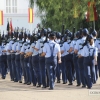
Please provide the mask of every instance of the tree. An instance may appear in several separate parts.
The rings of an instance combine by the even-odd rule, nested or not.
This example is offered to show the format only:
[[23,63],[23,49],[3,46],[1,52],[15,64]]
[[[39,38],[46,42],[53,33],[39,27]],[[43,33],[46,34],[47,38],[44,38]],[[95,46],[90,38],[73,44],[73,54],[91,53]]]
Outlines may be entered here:
[[[65,28],[71,29],[71,31],[74,26],[75,26],[77,30],[81,27],[86,27],[84,26],[88,27],[89,24],[86,22],[85,17],[85,13],[87,10],[87,4],[89,0],[60,0],[62,1],[58,0],[36,0],[36,3],[39,8],[39,11],[40,13],[45,12],[45,15],[44,16],[40,16],[41,18],[41,20],[43,27],[50,27],[54,30],[61,31],[62,29],[62,24],[66,25],[65,26]],[[97,1],[97,7],[100,12],[100,6],[99,8],[100,1],[98,0]],[[75,13],[79,15],[78,16],[77,18],[74,18],[74,14],[76,14],[73,12],[77,12]],[[34,1],[35,0],[30,0],[30,4],[33,5]]]

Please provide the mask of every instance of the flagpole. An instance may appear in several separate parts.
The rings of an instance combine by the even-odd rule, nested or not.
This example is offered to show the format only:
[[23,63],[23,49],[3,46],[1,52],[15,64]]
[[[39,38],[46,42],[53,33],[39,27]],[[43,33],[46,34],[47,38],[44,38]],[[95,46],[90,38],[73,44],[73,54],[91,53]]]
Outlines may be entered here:
[[93,22],[93,28],[95,31],[95,19]]

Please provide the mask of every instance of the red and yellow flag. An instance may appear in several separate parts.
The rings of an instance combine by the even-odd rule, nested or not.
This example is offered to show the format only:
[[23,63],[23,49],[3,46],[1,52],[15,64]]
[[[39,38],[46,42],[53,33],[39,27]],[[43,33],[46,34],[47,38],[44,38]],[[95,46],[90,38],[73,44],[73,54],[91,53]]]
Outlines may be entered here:
[[29,23],[33,23],[33,10],[34,9],[30,8],[28,10],[28,21]]
[[93,21],[98,20],[97,10],[96,9],[95,2],[93,1],[89,2],[88,3],[88,8],[87,17],[87,21]]
[[0,25],[3,25],[3,11],[0,10]]

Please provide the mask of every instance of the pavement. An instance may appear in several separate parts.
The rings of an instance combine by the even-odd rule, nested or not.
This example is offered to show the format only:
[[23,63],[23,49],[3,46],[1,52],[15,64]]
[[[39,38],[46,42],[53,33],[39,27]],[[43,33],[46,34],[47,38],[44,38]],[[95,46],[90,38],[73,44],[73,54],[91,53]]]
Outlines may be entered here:
[[56,83],[55,84],[55,89],[53,90],[48,90],[48,88],[45,89],[34,87],[31,85],[25,85],[22,83],[18,83],[10,81],[10,79],[9,74],[8,74],[5,80],[1,79],[0,80],[0,100],[100,100],[100,77],[97,82],[97,83],[93,85],[92,89],[83,89],[80,87],[76,87],[76,80],[73,84],[73,86],[68,86],[68,84]]

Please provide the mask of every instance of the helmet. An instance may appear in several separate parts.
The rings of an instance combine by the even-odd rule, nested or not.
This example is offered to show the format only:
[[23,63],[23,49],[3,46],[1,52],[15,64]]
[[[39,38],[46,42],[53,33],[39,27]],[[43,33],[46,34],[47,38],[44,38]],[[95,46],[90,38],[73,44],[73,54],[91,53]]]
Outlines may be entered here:
[[42,29],[40,33],[41,36],[44,36],[42,35],[46,36],[47,32],[47,30],[46,29]]
[[65,34],[69,33],[70,31],[67,29],[66,28]]
[[84,28],[83,31],[82,29],[83,35],[85,35],[85,36],[89,34],[89,32],[87,28]]
[[97,37],[97,31],[95,29],[91,34],[95,37],[96,35]]
[[61,33],[59,32],[57,32],[56,35],[57,38],[61,38]]
[[77,31],[75,35],[76,37],[80,37],[80,35],[81,35],[79,31]]
[[49,34],[51,32],[51,28],[48,28],[47,31]]
[[92,38],[93,40],[93,36],[91,35],[88,36],[88,40],[89,42]]

